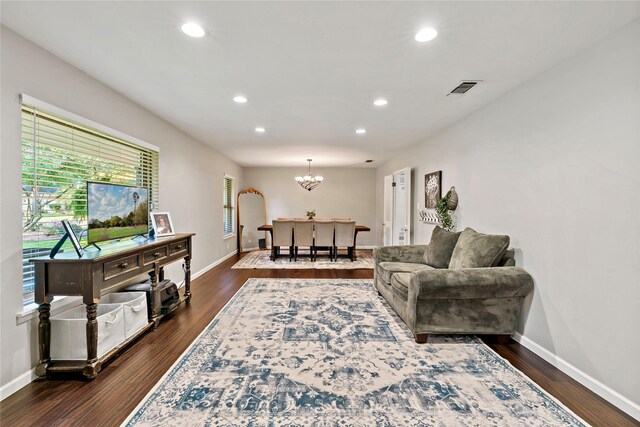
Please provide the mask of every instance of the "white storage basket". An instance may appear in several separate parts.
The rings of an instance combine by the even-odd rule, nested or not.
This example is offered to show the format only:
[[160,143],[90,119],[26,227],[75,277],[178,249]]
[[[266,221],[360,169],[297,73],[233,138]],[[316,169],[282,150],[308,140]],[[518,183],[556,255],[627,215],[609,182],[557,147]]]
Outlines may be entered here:
[[123,292],[121,293],[113,293],[105,295],[100,300],[100,304],[121,304],[123,309],[124,317],[124,334],[126,339],[132,336],[149,323],[148,319],[147,300],[146,292]]
[[[86,306],[82,305],[54,316],[50,317],[51,327],[51,336],[50,357],[54,360],[87,360],[86,326],[87,322],[86,311]],[[97,316],[98,339],[97,356],[101,357],[125,340],[124,331],[124,320],[122,304],[104,304],[98,305]]]

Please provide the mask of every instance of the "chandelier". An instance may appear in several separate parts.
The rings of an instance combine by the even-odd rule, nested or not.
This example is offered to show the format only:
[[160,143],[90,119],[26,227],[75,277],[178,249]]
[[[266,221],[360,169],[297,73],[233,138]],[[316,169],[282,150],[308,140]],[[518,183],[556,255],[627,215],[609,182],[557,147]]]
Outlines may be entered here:
[[311,170],[311,166],[310,166],[312,159],[306,159],[309,163],[309,171],[307,175],[303,177],[304,176],[296,176],[295,179],[304,189],[310,191],[323,181],[324,178],[321,176],[316,176],[312,175]]

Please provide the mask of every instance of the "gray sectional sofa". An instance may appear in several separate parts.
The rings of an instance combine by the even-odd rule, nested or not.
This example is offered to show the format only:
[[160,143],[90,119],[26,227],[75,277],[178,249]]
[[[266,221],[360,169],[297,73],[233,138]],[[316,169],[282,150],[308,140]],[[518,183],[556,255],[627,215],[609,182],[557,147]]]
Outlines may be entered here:
[[375,267],[374,278],[376,288],[412,331],[418,343],[426,342],[429,334],[494,334],[502,337],[511,335],[515,332],[523,298],[533,290],[533,278],[524,270],[515,266],[513,251],[507,250],[510,240],[508,236],[490,235],[479,233],[469,228],[457,233],[446,231],[437,226],[428,245],[396,246],[379,247],[374,250]]

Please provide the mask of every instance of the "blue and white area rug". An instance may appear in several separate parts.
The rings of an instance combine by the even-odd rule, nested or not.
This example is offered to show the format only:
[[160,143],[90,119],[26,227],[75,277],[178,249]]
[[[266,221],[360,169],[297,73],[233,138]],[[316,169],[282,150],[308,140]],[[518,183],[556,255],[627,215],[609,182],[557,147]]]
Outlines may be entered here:
[[250,279],[224,308],[141,403],[124,424],[130,426],[480,426],[582,426],[586,424],[476,338],[440,338],[427,344],[415,344],[409,330],[376,292],[370,280],[338,280]]

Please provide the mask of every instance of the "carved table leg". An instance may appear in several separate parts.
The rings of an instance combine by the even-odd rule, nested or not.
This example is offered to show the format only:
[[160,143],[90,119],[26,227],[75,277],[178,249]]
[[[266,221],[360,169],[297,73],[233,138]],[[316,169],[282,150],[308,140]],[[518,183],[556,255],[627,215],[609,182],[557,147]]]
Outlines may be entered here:
[[159,324],[159,319],[158,317],[160,313],[161,299],[160,294],[158,290],[158,282],[157,265],[153,271],[149,272],[150,279],[151,285],[151,320],[154,324],[153,329],[156,330]]
[[187,303],[190,301],[191,297],[190,285],[191,283],[191,270],[190,266],[191,262],[191,256],[188,256],[184,258],[185,264],[185,299]]
[[87,351],[87,360],[83,370],[83,375],[88,378],[95,378],[100,370],[100,364],[97,356],[98,348],[98,332],[97,311],[98,305],[94,303],[86,305],[87,319],[86,329]]
[[353,245],[351,249],[352,253],[351,254],[351,260],[352,262],[356,260],[357,260],[356,248],[356,244],[357,236],[358,231],[355,231],[354,234],[354,238]]
[[39,318],[38,332],[39,350],[39,361],[35,371],[36,375],[40,378],[46,377],[46,372],[50,359],[50,355],[51,325],[49,320],[50,314],[50,303],[43,303],[38,306]]

